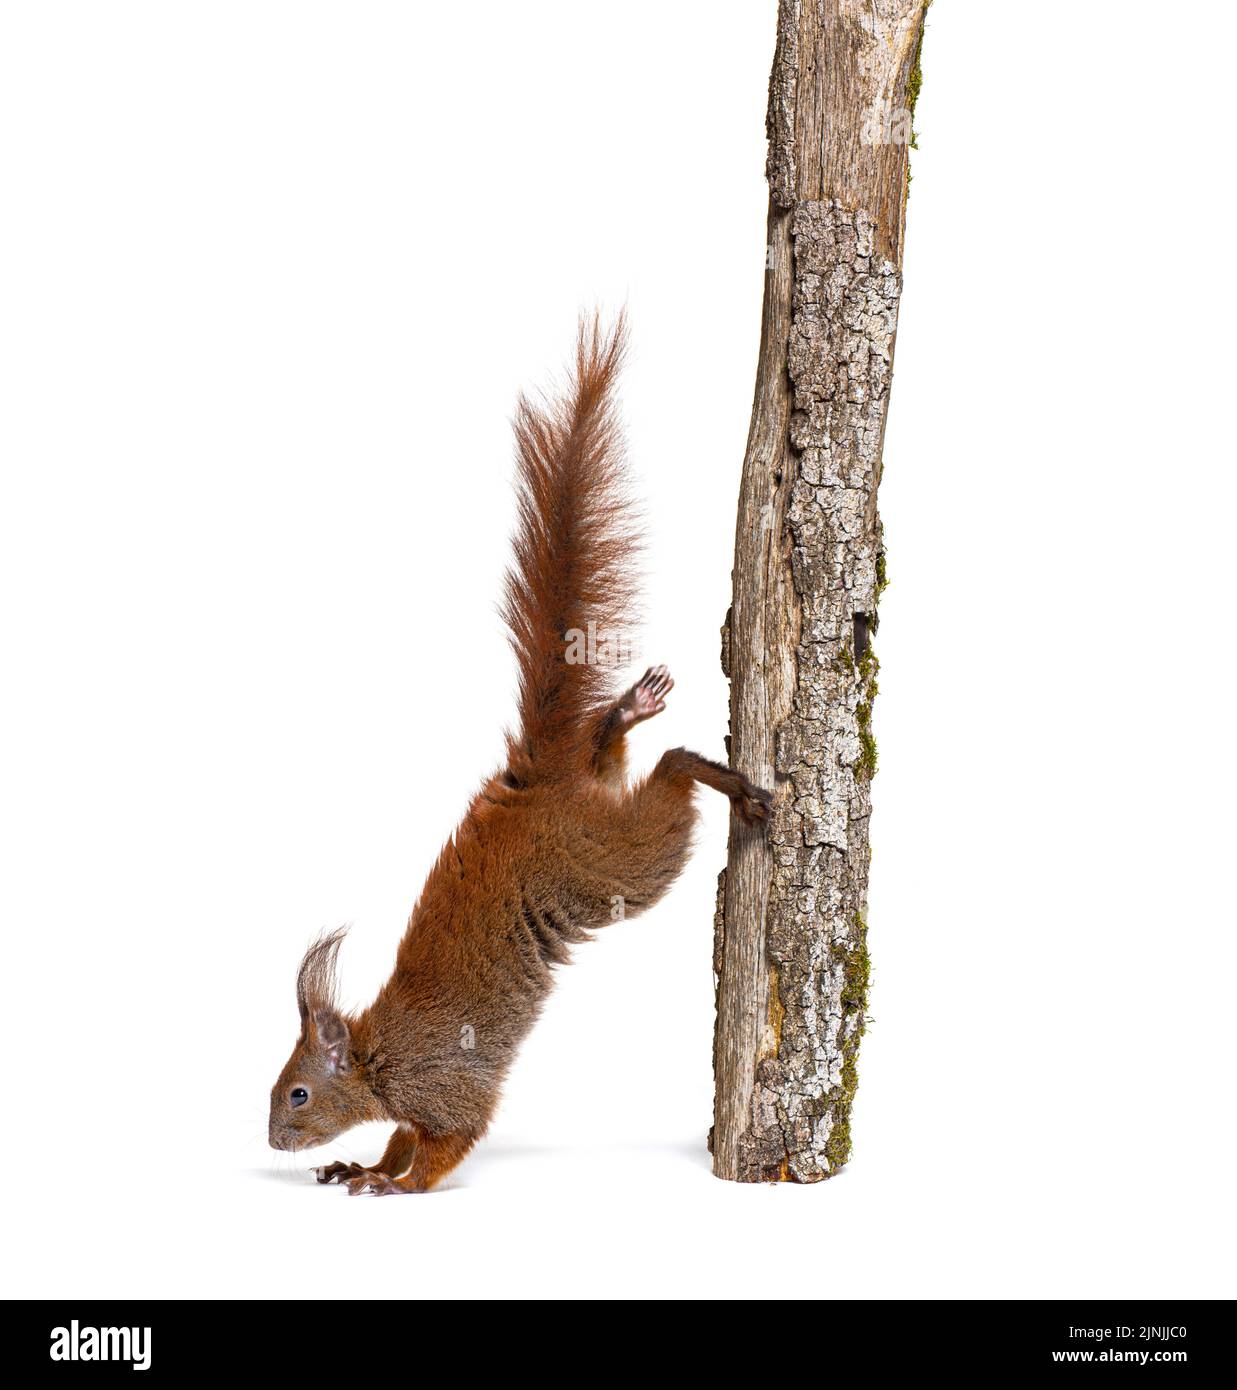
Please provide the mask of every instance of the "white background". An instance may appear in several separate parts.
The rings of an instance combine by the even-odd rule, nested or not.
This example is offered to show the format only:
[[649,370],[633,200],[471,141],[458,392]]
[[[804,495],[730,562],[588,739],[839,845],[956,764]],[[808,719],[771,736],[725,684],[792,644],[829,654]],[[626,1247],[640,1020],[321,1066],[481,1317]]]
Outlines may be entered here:
[[[662,907],[581,949],[520,1058],[489,1138],[435,1195],[355,1201],[265,1147],[267,1092],[296,1036],[293,976],[303,946],[321,926],[354,924],[341,964],[347,1000],[362,1004],[383,979],[425,870],[500,750],[513,673],[495,607],[511,521],[509,417],[517,388],[547,382],[568,354],[578,308],[629,304],[634,344],[624,392],[634,475],[649,512],[647,657],[675,671],[670,709],[635,739],[643,766],[674,743],[721,754],[728,696],[717,658],[757,346],[764,243],[763,122],[775,3],[484,4],[152,3],[0,8],[0,358],[3,808],[5,1292],[18,1295],[455,1295],[1232,1296],[1233,914],[1231,887],[1231,383],[1229,6],[940,0],[930,12],[883,498],[892,583],[882,605],[871,925],[875,986],[848,1172],[816,1188],[723,1185],[710,1175],[711,911],[727,826],[724,803],[706,801],[697,857]],[[378,1129],[351,1133],[325,1156],[376,1156]]]

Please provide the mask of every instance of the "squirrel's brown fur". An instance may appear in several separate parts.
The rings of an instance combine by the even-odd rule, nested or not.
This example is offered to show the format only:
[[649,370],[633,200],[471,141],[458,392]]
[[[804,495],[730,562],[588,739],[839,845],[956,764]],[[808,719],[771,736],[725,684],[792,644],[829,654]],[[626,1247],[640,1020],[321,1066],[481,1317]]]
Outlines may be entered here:
[[399,1125],[374,1168],[335,1163],[319,1171],[320,1180],[345,1182],[351,1192],[421,1192],[460,1162],[493,1115],[505,1074],[550,989],[552,965],[568,960],[568,946],[609,921],[636,914],[657,901],[678,875],[689,851],[697,781],[725,793],[743,822],[759,826],[767,815],[769,795],[726,767],[681,748],[664,753],[651,775],[629,788],[622,777],[626,730],[661,710],[672,683],[664,667],[655,668],[618,700],[606,691],[606,669],[600,663],[570,659],[577,634],[622,632],[630,616],[632,555],[635,540],[624,500],[613,391],[625,341],[622,321],[606,336],[596,320],[580,329],[573,379],[561,401],[542,409],[521,398],[515,421],[520,489],[519,520],[504,606],[519,669],[519,730],[508,741],[508,764],[484,785],[429,875],[398,951],[394,973],[370,1006],[352,1017],[341,1014],[334,996],[334,963],[342,932],[323,937],[307,953],[297,981],[302,1034],[271,1095],[270,1143],[285,1150],[326,1142],[362,1120],[390,1119]]

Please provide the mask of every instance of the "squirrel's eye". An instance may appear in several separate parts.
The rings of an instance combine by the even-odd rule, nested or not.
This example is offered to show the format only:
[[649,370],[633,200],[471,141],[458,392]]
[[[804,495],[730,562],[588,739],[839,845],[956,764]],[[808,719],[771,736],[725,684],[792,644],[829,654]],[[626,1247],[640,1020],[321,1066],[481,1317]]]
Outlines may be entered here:
[[290,1094],[291,1103],[294,1108],[305,1104],[309,1098],[308,1091],[302,1087],[297,1087],[292,1090]]

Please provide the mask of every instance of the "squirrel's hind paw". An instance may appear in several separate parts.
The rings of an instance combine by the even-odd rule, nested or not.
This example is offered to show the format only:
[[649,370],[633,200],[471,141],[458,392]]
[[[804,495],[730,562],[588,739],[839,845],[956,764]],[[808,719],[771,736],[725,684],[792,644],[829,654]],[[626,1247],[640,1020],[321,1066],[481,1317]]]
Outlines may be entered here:
[[767,791],[748,782],[740,795],[732,797],[732,806],[735,813],[742,822],[749,825],[761,825],[767,822],[771,815],[772,795]]
[[637,684],[633,686],[620,705],[622,721],[627,726],[642,722],[665,709],[665,698],[673,688],[674,682],[666,666],[662,665],[649,669]]

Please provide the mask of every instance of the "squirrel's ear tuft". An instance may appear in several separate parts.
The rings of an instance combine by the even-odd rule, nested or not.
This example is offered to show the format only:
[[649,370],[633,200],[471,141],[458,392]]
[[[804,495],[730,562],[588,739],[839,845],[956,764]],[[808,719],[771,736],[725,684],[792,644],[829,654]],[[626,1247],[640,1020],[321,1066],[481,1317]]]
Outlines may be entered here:
[[338,950],[348,928],[322,934],[306,952],[299,969],[297,983],[297,1000],[303,1029],[312,1013],[335,1011],[335,967]]
[[350,1068],[349,1050],[350,1034],[344,1018],[332,1009],[323,1009],[314,1013],[314,1025],[319,1043],[323,1051],[329,1068],[332,1073],[347,1072]]

